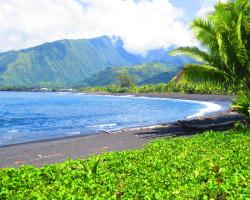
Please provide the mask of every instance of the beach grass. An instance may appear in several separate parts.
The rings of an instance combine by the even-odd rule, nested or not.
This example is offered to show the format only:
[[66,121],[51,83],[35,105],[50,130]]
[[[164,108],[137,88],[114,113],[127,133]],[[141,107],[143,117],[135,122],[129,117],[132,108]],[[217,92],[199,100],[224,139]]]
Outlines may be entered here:
[[178,137],[174,138],[168,137],[158,140],[153,141],[142,149],[119,152],[112,152],[94,156],[84,160],[68,160],[62,163],[47,165],[41,168],[30,166],[21,167],[20,169],[8,168],[0,170],[0,199],[246,199],[250,198],[250,130],[248,126],[239,124],[236,128],[223,132],[218,132],[210,131],[190,137]]

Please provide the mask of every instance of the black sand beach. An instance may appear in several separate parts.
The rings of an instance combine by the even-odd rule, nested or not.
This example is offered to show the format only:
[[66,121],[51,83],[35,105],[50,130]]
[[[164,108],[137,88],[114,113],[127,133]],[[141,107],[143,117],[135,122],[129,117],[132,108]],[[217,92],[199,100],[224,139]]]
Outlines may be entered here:
[[[137,149],[141,147],[154,139],[169,135],[174,136],[182,136],[191,135],[202,130],[189,129],[182,126],[178,122],[174,122],[170,123],[134,128],[130,128],[119,131],[108,133],[100,132],[99,134],[84,136],[77,136],[51,140],[32,142],[1,147],[0,148],[0,168],[11,167],[19,167],[23,165],[29,165],[42,166],[49,163],[62,162],[69,158],[74,159],[81,158],[85,158],[91,155],[99,154],[104,152],[125,150],[132,149]],[[207,101],[214,102],[225,105],[230,103],[231,99],[235,96],[225,95],[206,95],[184,94],[165,94],[167,95],[159,94],[135,94],[136,96],[159,97],[192,100]],[[221,123],[245,119],[241,115],[224,111],[216,113],[210,116],[189,120],[189,124],[196,124],[203,125]],[[231,126],[227,126],[218,128],[221,130],[229,128]],[[132,94],[124,94],[128,96]]]

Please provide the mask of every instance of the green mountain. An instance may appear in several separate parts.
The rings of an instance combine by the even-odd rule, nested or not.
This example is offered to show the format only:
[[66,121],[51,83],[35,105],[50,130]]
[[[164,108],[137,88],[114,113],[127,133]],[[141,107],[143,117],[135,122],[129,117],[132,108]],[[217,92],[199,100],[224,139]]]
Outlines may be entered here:
[[92,75],[92,74],[111,66],[122,65],[129,65],[131,64],[121,57],[113,47],[111,42],[106,38],[100,38],[96,44],[94,40],[63,40],[51,43],[48,43],[24,50],[7,52],[0,55],[0,84],[10,86],[46,86],[51,84],[54,85],[73,85]]
[[111,84],[118,84],[119,80],[119,76],[126,74],[128,74],[134,81],[137,85],[146,84],[155,84],[170,81],[178,72],[180,68],[175,66],[169,66],[168,64],[160,63],[147,63],[149,64],[144,64],[127,67],[114,67],[108,68],[100,72],[95,74],[89,78],[84,81],[81,85],[89,87],[94,86],[103,86]]
[[[22,50],[0,53],[0,87],[54,87],[56,86],[61,87],[74,86],[78,85],[95,74],[108,68],[116,66],[130,66],[138,64],[156,62],[162,62],[171,65],[183,66],[188,60],[184,57],[171,57],[167,55],[168,52],[162,49],[150,51],[146,56],[142,56],[129,53],[123,48],[123,44],[121,40],[113,41],[107,37],[101,37],[90,39],[68,40],[62,40],[44,44],[34,47]],[[140,77],[140,73],[138,68],[138,72],[133,72],[133,74],[138,81],[138,82],[145,81],[145,79]],[[153,72],[152,71],[153,75],[158,75]],[[148,69],[144,73],[148,73]]]

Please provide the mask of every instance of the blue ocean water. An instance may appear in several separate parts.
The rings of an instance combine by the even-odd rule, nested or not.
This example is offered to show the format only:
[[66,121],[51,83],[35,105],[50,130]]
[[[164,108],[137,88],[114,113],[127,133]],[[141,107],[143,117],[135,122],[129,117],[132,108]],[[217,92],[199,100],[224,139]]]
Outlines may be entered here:
[[127,96],[123,97],[109,96],[101,96],[87,95],[75,93],[18,92],[0,92],[0,146],[19,143],[46,139],[59,138],[67,136],[94,133],[103,130],[115,130],[123,128],[147,125],[155,124],[163,122],[169,122],[195,115],[203,110],[209,111],[207,104],[194,102],[159,98],[133,97]]

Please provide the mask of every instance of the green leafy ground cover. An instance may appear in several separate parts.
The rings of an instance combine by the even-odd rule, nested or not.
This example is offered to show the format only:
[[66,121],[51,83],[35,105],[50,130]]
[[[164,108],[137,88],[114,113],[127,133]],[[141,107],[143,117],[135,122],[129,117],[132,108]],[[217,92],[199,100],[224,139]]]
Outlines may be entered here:
[[92,157],[86,160],[69,160],[63,163],[48,165],[41,168],[37,168],[30,166],[23,167],[19,169],[4,169],[0,170],[0,199],[250,199],[250,132],[249,127],[244,127],[240,126],[240,128],[225,132],[209,132],[191,137],[167,138],[156,140],[140,150],[108,153]]

